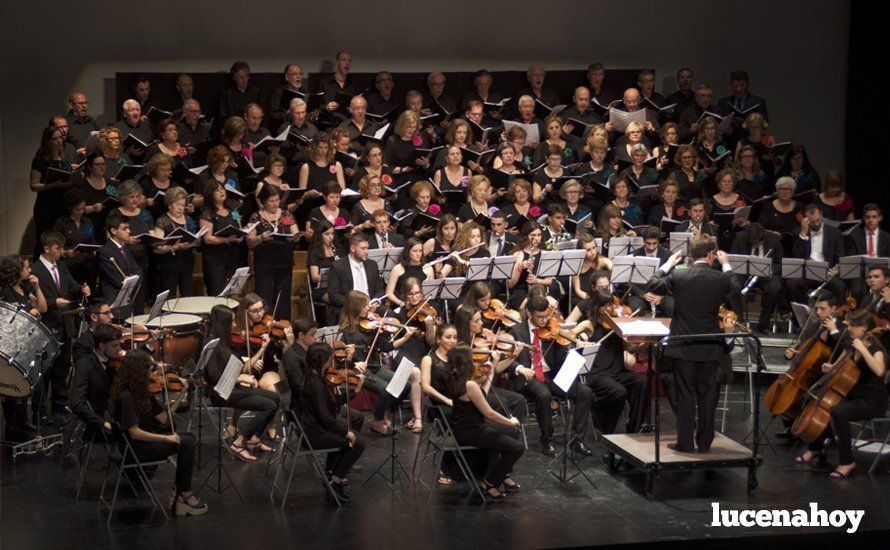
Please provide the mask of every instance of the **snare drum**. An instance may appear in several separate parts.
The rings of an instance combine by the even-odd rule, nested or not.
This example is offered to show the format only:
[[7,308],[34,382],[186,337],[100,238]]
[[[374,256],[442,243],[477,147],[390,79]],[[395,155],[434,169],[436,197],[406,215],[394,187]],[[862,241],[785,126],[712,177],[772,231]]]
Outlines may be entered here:
[[[142,325],[151,330],[163,331],[163,335],[156,337],[153,342],[152,356],[157,360],[161,360],[175,368],[180,369],[191,359],[196,360],[200,344],[204,336],[204,324],[202,318],[196,315],[176,313],[162,314],[147,323],[148,315],[141,315],[133,317],[131,321],[136,325]],[[163,356],[159,343],[163,337]]]
[[0,303],[0,396],[15,398],[28,397],[46,372],[52,365],[60,350],[59,344],[54,334],[35,317],[11,304]]
[[229,298],[208,296],[194,296],[168,300],[163,305],[163,311],[171,313],[198,315],[208,317],[213,307],[217,305],[223,305],[235,310],[238,305],[238,301]]

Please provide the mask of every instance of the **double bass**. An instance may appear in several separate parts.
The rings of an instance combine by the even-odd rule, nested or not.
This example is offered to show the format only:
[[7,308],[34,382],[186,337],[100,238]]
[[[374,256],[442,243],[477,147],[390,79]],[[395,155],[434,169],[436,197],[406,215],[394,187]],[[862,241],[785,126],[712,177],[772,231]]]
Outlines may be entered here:
[[[764,398],[765,405],[771,414],[784,417],[789,420],[794,420],[800,412],[802,399],[811,386],[817,381],[821,374],[821,365],[830,360],[833,350],[820,337],[824,329],[820,328],[808,339],[801,346],[796,356],[791,360],[788,370],[780,375],[769,388]],[[837,310],[835,316],[840,319],[850,310],[856,307],[855,299],[849,298],[846,304]]]

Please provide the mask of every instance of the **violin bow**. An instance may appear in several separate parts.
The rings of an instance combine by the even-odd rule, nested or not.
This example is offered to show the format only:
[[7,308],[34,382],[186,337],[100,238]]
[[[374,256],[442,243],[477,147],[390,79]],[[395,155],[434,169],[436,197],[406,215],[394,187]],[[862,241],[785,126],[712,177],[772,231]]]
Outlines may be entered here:
[[417,306],[415,311],[398,329],[390,338],[390,342],[394,342],[398,336],[400,332],[408,327],[408,323],[410,323],[422,309],[426,305],[429,303],[430,298],[426,297],[421,304]]
[[170,403],[166,375],[165,364],[161,362],[156,362],[155,365],[160,367],[165,406],[171,430],[171,435],[175,435],[175,427],[174,420]]
[[271,319],[267,328],[268,328],[271,337],[271,332],[272,324],[274,324],[275,318],[275,314],[277,310],[280,301],[281,295],[280,289],[277,294],[274,306],[270,314]]

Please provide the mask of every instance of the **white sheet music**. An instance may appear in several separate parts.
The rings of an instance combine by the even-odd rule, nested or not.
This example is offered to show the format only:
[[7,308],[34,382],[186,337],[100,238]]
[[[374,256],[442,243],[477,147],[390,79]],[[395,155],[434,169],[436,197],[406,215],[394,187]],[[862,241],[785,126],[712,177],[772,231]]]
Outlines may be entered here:
[[203,371],[213,351],[217,347],[219,342],[219,338],[215,338],[207,342],[201,352],[196,368],[195,372],[199,373]]
[[572,385],[586,363],[584,357],[576,350],[572,349],[567,354],[565,359],[554,380],[554,384],[565,392],[568,393]]
[[403,357],[392,378],[386,388],[387,392],[394,397],[397,398],[401,395],[407,383],[413,368],[415,366],[413,362]]
[[222,375],[214,387],[214,391],[224,400],[228,400],[240,374],[243,370],[244,364],[234,353],[230,357],[225,367]]
[[241,267],[236,270],[227,284],[219,295],[221,297],[228,297],[240,294],[249,277],[249,267]]
[[132,301],[132,297],[135,293],[137,287],[141,276],[136,275],[132,275],[124,278],[122,282],[122,286],[115,299],[109,308],[113,310],[128,306]]
[[597,354],[600,348],[600,344],[591,344],[591,345],[575,348],[578,353],[584,358],[585,364],[581,371],[582,375],[591,371]]
[[625,323],[620,324],[622,336],[665,336],[670,333],[670,329],[661,322],[656,320],[646,320],[640,319]]
[[326,327],[319,327],[316,331],[316,338],[319,340],[330,344],[335,341],[340,339],[342,332],[338,324]]

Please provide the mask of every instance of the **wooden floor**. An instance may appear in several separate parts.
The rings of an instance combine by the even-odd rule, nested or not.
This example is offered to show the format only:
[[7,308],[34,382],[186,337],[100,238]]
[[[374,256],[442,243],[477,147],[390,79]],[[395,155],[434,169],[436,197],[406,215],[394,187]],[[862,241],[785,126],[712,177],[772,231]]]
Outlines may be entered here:
[[[660,439],[660,462],[665,463],[683,463],[746,460],[751,457],[751,450],[737,442],[717,432],[709,453],[704,454],[682,453],[669,449],[666,444],[676,442],[677,437],[675,432],[671,433],[662,433]],[[644,463],[649,464],[655,463],[655,453],[654,434],[613,434],[602,436],[610,444]]]

